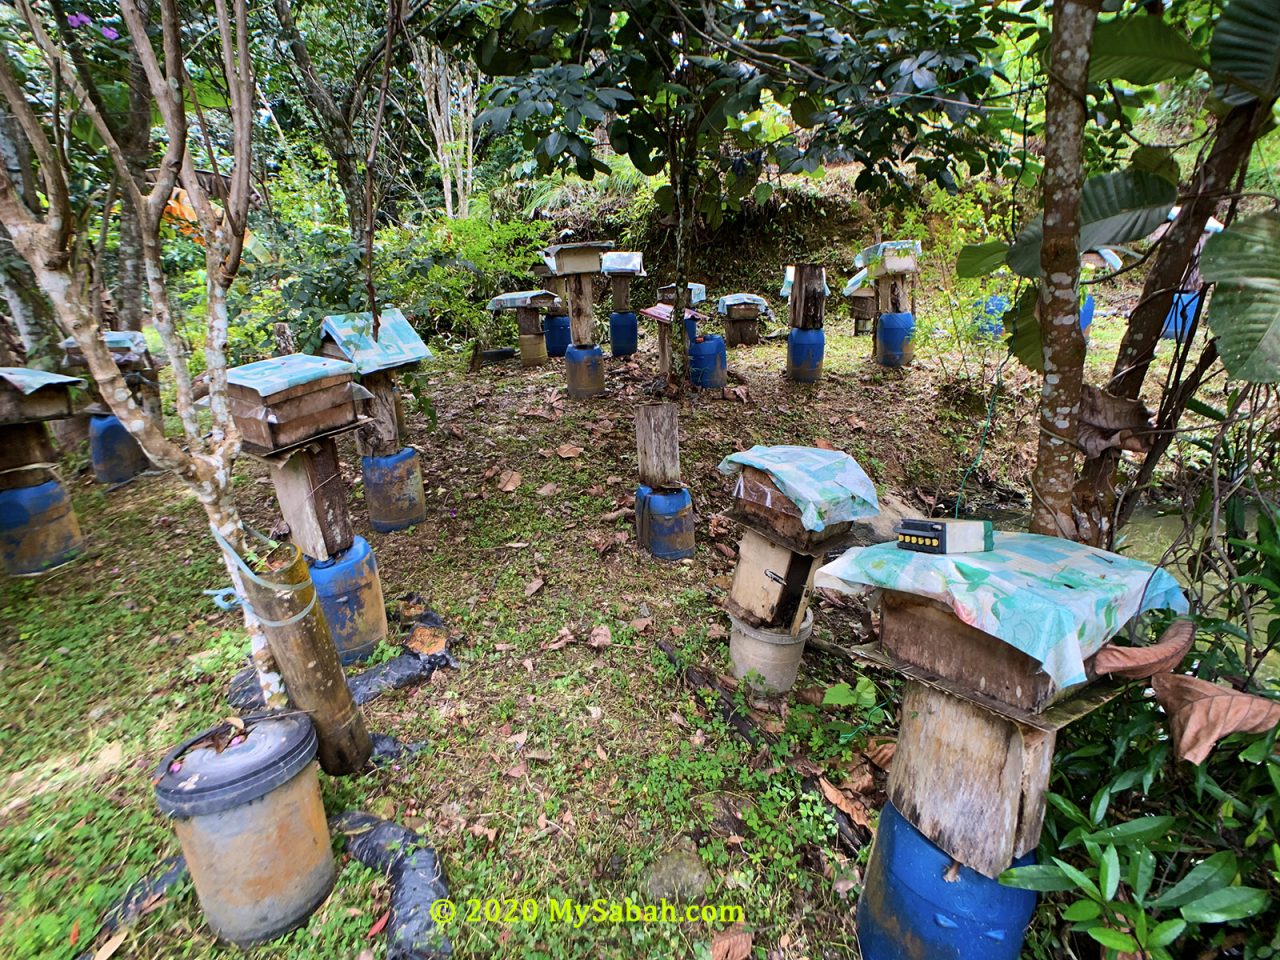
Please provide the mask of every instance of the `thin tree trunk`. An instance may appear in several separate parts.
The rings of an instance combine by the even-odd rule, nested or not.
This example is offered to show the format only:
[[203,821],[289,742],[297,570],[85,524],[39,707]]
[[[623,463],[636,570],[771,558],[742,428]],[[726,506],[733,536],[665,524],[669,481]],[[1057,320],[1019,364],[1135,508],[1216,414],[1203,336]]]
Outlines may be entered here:
[[1064,0],[1054,9],[1045,112],[1045,164],[1042,182],[1044,211],[1041,262],[1043,278],[1038,307],[1044,362],[1044,378],[1040,405],[1038,454],[1032,478],[1033,501],[1030,532],[1074,538],[1077,530],[1071,511],[1078,449],[1075,441],[1083,380],[1085,345],[1079,322],[1079,205],[1084,180],[1083,133],[1086,116],[1085,96],[1093,32],[1101,0]]

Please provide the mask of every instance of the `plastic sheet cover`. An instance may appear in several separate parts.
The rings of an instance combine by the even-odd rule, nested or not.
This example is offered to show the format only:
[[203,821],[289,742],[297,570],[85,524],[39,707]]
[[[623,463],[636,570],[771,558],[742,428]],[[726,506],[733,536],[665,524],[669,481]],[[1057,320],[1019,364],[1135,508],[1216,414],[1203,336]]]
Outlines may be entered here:
[[528,306],[540,307],[558,307],[562,304],[553,292],[543,289],[541,290],[518,291],[499,295],[488,302],[486,309],[491,312],[510,310]]
[[286,389],[341,374],[354,375],[357,371],[355,364],[340,360],[300,354],[293,354],[259,361],[229,369],[226,375],[229,383],[252,390],[263,398],[267,398]]
[[784,445],[771,447],[758,445],[746,451],[730,454],[718,465],[722,473],[730,474],[739,473],[744,466],[754,467],[767,473],[772,481],[800,510],[801,522],[806,530],[821,532],[827,525],[878,515],[879,505],[874,484],[855,460],[844,452],[811,447]]
[[642,256],[641,252],[615,251],[603,253],[601,272],[607,275],[629,275],[646,276],[643,266]]
[[29,395],[40,389],[51,387],[69,388],[74,387],[84,387],[87,382],[83,379],[46,371],[22,367],[0,367],[0,377],[24,395]]
[[933,555],[898,549],[895,542],[854,549],[816,571],[815,585],[855,594],[878,587],[930,598],[945,604],[964,622],[1003,641],[1037,660],[1061,689],[1085,681],[1084,661],[1111,639],[1133,617],[1147,610],[1168,609],[1179,615],[1189,610],[1187,601],[1175,579],[1164,570],[1136,560],[1060,538],[1021,533],[995,533],[995,550],[979,553]]
[[332,315],[325,318],[322,325],[323,332],[331,337],[360,373],[365,374],[415,363],[432,358],[431,352],[417,332],[398,308],[386,307],[380,310],[377,341],[372,338],[373,321],[371,312]]
[[770,307],[765,299],[757,295],[746,293],[736,293],[720,297],[717,303],[717,312],[721,315],[727,315],[729,307],[747,304],[757,306],[762,314],[771,315]]

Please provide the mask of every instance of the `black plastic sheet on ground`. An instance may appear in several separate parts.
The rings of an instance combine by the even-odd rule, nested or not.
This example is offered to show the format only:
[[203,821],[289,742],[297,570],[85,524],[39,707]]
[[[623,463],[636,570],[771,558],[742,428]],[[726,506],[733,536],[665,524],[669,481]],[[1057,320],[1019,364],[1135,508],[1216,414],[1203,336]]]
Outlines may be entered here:
[[[110,934],[132,923],[160,899],[174,886],[186,877],[188,872],[185,858],[180,854],[161,861],[151,875],[141,878],[130,886],[117,904],[104,915],[97,935]],[[93,956],[93,950],[81,954],[76,960],[84,960]]]
[[435,901],[449,897],[442,865],[434,851],[416,831],[361,811],[349,811],[331,820],[331,831],[345,835],[347,851],[366,867],[383,873],[391,880],[391,907],[386,932],[388,940],[387,960],[438,960],[452,955],[451,942],[431,917],[431,908]]
[[374,763],[379,765],[390,763],[410,757],[419,752],[425,747],[425,743],[403,743],[393,735],[377,733],[371,733],[371,740],[373,749],[371,758]]

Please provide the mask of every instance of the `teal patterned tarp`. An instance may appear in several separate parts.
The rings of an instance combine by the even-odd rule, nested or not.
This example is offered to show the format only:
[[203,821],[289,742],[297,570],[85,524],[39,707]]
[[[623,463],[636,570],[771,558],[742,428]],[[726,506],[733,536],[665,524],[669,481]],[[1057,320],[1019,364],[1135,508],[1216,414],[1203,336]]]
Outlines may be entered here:
[[717,303],[717,312],[721,315],[727,315],[730,306],[748,304],[757,306],[763,314],[767,315],[771,313],[769,305],[765,299],[757,295],[746,293],[735,293],[720,297]]
[[372,338],[372,314],[368,312],[328,316],[323,320],[322,331],[331,337],[360,373],[364,374],[398,367],[430,359],[433,355],[420,336],[398,308],[387,307],[380,310],[377,341]]
[[25,395],[29,395],[39,389],[50,386],[73,387],[84,387],[87,382],[83,379],[46,371],[22,367],[0,367],[0,377]]
[[302,354],[292,354],[260,361],[229,369],[227,373],[228,382],[252,390],[265,398],[297,385],[308,383],[338,374],[356,374],[356,365],[345,361]]
[[1037,660],[1061,689],[1085,681],[1084,660],[1094,654],[1132,618],[1147,610],[1168,609],[1178,614],[1188,611],[1187,601],[1175,579],[1164,570],[1142,562],[1060,538],[1021,533],[995,533],[995,550],[979,553],[933,555],[899,549],[894,542],[853,549],[817,571],[814,585],[854,593],[877,587],[927,597],[945,604],[964,622],[1007,643]]
[[748,450],[731,454],[718,465],[722,473],[731,474],[739,472],[743,466],[751,466],[766,472],[775,485],[800,508],[802,523],[806,530],[818,532],[830,524],[878,515],[879,506],[874,484],[854,459],[844,452],[811,447],[783,445],[773,447],[757,445]]

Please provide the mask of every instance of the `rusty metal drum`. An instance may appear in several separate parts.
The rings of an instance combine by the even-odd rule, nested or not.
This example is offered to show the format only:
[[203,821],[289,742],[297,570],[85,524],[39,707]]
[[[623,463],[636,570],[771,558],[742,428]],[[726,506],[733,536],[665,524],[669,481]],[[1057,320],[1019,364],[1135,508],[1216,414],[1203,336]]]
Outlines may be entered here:
[[331,892],[337,874],[317,774],[317,740],[310,719],[302,713],[246,717],[244,733],[228,726],[207,730],[169,752],[153,778],[158,806],[173,822],[206,920],[217,937],[241,948],[272,940],[302,925]]

